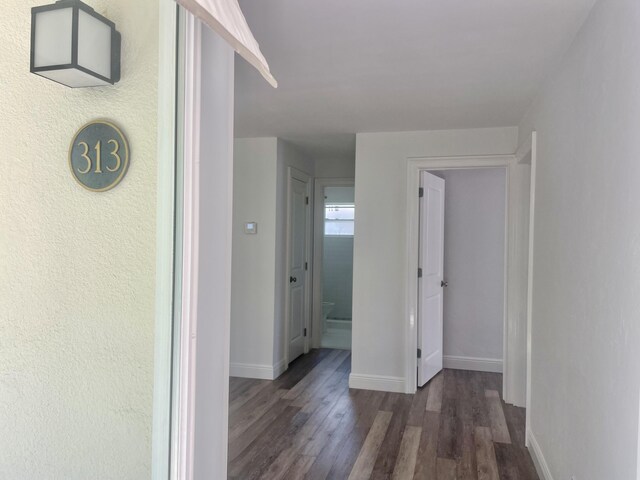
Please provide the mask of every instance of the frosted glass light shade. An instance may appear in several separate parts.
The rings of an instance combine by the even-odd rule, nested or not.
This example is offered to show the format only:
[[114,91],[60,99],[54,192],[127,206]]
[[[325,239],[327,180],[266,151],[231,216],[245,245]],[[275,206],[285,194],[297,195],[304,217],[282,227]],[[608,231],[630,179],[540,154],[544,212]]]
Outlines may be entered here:
[[70,87],[87,87],[113,84],[120,80],[120,50],[121,40],[113,22],[98,14],[90,7],[78,0],[60,0],[54,4],[32,8],[31,55],[31,72],[47,78]]

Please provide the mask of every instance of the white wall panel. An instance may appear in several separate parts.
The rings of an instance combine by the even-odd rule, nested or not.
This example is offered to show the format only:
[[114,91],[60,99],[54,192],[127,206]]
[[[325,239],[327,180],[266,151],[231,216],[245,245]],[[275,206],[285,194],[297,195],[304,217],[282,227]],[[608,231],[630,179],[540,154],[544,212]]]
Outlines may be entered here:
[[640,135],[640,43],[640,3],[635,0],[602,0],[597,3],[558,69],[552,74],[522,124],[520,134],[523,141],[536,129],[538,136],[533,275],[531,429],[554,479],[576,478],[580,480],[633,479],[637,476],[638,398],[640,383],[640,226]]

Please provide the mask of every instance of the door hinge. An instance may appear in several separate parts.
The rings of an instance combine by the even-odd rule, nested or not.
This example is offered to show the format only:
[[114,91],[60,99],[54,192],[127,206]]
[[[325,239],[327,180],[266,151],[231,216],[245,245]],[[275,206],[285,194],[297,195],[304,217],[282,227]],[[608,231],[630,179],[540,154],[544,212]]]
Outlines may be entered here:
[[422,278],[422,268],[418,268],[418,278]]
[[309,270],[308,269],[308,262],[305,262],[305,271]]
[[422,353],[420,348],[418,348],[417,351],[417,358],[421,358],[421,353]]
[[309,197],[307,197],[309,196],[305,197],[305,204],[308,205],[309,203]]
[[304,328],[304,337],[308,336],[307,335],[307,328]]
[[424,189],[423,187],[419,187],[419,198],[422,198],[424,195]]

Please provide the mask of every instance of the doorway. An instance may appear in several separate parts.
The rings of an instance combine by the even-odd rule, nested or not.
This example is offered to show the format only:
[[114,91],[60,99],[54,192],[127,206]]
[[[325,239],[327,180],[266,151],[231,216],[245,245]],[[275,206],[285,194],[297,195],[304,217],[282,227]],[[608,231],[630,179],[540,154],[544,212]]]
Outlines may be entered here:
[[422,386],[444,368],[500,373],[503,369],[503,331],[505,314],[506,194],[506,167],[498,168],[464,169],[421,172],[420,222],[419,233],[420,238],[418,340],[419,355],[418,368],[418,386]]
[[407,177],[406,190],[407,200],[406,230],[408,244],[405,268],[407,290],[405,334],[406,355],[405,360],[405,393],[415,393],[417,388],[418,342],[418,276],[416,272],[419,265],[420,172],[426,170],[448,170],[491,168],[506,168],[506,200],[505,219],[506,223],[504,268],[505,302],[503,324],[503,397],[506,402],[518,406],[525,406],[528,392],[527,384],[529,364],[530,306],[531,247],[533,240],[529,235],[533,214],[533,196],[535,176],[536,138],[533,134],[531,140],[522,145],[515,154],[498,155],[446,157],[419,157],[407,158]]
[[315,347],[350,350],[352,338],[352,297],[353,275],[353,246],[355,230],[355,192],[353,179],[316,179],[315,217],[314,264],[314,328],[313,343]]

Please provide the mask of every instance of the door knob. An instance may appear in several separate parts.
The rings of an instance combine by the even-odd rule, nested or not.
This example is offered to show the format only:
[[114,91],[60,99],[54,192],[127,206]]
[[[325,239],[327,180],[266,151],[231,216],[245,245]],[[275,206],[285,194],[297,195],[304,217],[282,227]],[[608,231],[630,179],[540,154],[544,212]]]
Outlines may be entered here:
[[443,280],[441,282],[441,287],[448,287],[448,282],[447,282]]
[[290,276],[290,283],[294,283],[297,282],[297,278],[292,276]]

